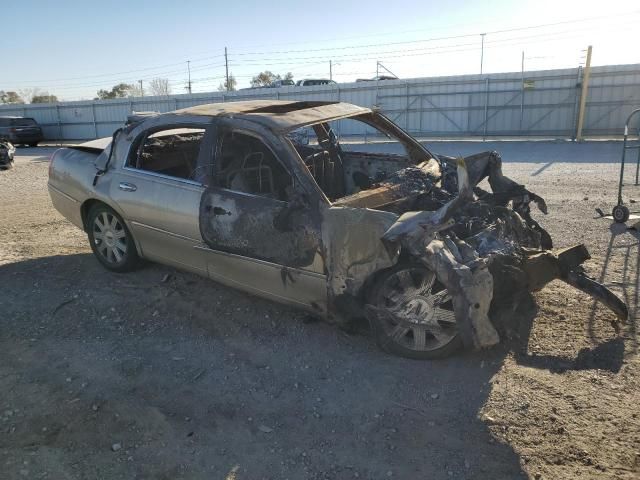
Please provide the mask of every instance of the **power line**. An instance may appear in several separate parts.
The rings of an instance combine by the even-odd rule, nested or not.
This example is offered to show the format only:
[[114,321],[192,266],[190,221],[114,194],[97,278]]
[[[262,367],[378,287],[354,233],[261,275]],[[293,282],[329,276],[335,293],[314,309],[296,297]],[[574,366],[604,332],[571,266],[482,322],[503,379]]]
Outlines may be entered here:
[[[474,32],[472,33],[451,36],[435,37],[425,39],[371,44],[350,46],[334,47],[329,47],[313,49],[302,49],[278,51],[271,51],[236,53],[237,56],[246,55],[280,54],[309,52],[318,51],[327,51],[374,47],[394,45],[402,45],[414,43],[420,43],[437,41],[472,37],[476,37],[483,32]],[[601,21],[606,18],[640,14],[640,10],[630,12],[617,14],[609,16],[584,18],[544,24],[489,31],[484,32],[489,35],[541,28],[591,21]]]
[[[354,45],[338,47],[329,47],[310,49],[301,49],[278,51],[242,52],[233,54],[238,56],[295,53],[342,50],[406,44],[431,42],[445,40],[474,37],[478,36],[480,32],[460,35],[426,38],[428,39],[393,42],[378,43],[361,45]],[[556,26],[586,22],[591,21],[596,21],[600,22],[604,19],[639,14],[640,10],[635,11],[619,13],[607,16],[599,17],[592,17],[535,25],[488,31],[484,32],[491,35],[510,32],[535,29]],[[72,77],[53,79],[27,80],[14,83],[45,83],[50,84],[54,82],[92,78],[101,78],[118,76],[145,71],[154,70],[184,64],[185,61],[155,66],[147,67],[118,72],[88,75],[80,77]],[[194,63],[208,59],[224,57],[224,54],[203,57],[199,60],[194,60]],[[349,38],[359,38],[357,37],[346,37]],[[415,31],[424,31],[422,30],[412,30]],[[400,32],[393,32],[397,34]]]
[[[326,59],[342,59],[346,63],[356,63],[373,60],[393,61],[400,58],[476,51],[480,49],[477,42],[425,46],[413,49],[396,49],[380,51],[373,50],[354,53],[333,54],[329,53],[311,56],[272,58],[263,58],[266,54],[278,55],[296,52],[308,52],[351,51],[379,46],[408,45],[440,41],[448,39],[475,37],[477,33],[468,34],[380,44],[355,45],[336,47],[279,51],[243,52],[229,55],[229,67],[239,68],[259,66],[263,69],[274,66],[285,65],[294,69],[307,68],[311,65],[326,64]],[[51,85],[66,79],[42,81],[50,90],[78,90],[84,88],[105,86],[105,84],[122,80],[126,83],[131,83],[131,76],[127,79],[125,75],[136,72],[150,72],[145,75],[137,76],[138,79],[150,79],[160,77],[173,77],[186,73],[184,69],[160,70],[179,65],[185,65],[181,62],[142,68],[107,75],[95,74],[79,77],[72,77],[66,80],[81,79],[86,81],[73,84],[66,83],[60,86]],[[600,28],[594,33],[591,28],[579,27],[559,32],[541,32],[528,35],[494,39],[486,38],[484,43],[486,49],[509,47],[521,44],[527,40],[536,39],[536,43],[576,37],[575,35],[567,37],[567,33],[586,31],[600,35],[604,29]],[[530,26],[489,31],[485,34],[497,35],[512,32],[529,30],[596,20],[600,22],[606,17],[580,19]],[[213,70],[224,67],[226,63],[209,63],[196,66],[190,70],[196,71]],[[204,62],[206,58],[223,58],[223,54],[195,60],[194,63]],[[636,15],[639,11],[614,15],[608,17]],[[619,23],[613,27],[617,32],[622,30]],[[237,78],[251,77],[251,75],[233,75]],[[97,80],[85,82],[93,78]],[[34,79],[27,82],[36,82]],[[636,24],[630,20],[629,23]]]

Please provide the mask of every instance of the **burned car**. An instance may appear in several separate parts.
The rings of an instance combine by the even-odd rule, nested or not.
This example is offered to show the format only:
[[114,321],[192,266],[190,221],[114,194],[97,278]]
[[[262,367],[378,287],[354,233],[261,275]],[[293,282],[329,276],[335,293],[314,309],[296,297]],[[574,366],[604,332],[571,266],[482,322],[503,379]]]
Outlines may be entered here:
[[0,141],[0,169],[4,170],[8,169],[12,167],[14,162],[15,148],[10,142],[4,141]]
[[[116,131],[113,137],[55,151],[50,161],[49,190],[53,204],[66,218],[87,232],[94,255],[107,268],[118,273],[134,269],[141,257],[174,266],[269,299],[298,307],[346,328],[355,318],[368,318],[378,344],[386,351],[412,358],[433,358],[448,355],[460,347],[477,348],[492,346],[501,340],[497,318],[515,320],[518,304],[557,277],[606,304],[620,318],[627,318],[627,306],[603,286],[588,278],[579,265],[590,256],[583,245],[553,251],[551,237],[532,216],[531,206],[547,214],[545,200],[503,175],[500,156],[492,151],[459,159],[432,153],[379,112],[346,103],[291,101],[249,101],[197,106],[147,118]],[[351,121],[352,130],[395,140],[403,152],[398,154],[357,151],[338,141],[338,131]],[[303,129],[312,138],[299,144],[292,133]],[[478,187],[485,178],[491,190]]]

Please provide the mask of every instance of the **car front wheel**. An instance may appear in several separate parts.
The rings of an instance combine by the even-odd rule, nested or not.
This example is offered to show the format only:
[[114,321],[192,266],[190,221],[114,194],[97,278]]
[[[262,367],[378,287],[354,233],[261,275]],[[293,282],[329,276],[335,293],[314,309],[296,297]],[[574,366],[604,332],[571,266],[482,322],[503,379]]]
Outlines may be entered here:
[[378,345],[389,353],[413,359],[432,359],[445,357],[457,351],[463,345],[459,336],[451,295],[431,270],[419,265],[400,265],[380,275],[371,291],[367,313]]
[[97,204],[90,209],[87,220],[89,242],[94,254],[103,266],[112,271],[121,273],[133,270],[139,264],[139,257],[132,236],[121,217],[111,208],[103,204]]

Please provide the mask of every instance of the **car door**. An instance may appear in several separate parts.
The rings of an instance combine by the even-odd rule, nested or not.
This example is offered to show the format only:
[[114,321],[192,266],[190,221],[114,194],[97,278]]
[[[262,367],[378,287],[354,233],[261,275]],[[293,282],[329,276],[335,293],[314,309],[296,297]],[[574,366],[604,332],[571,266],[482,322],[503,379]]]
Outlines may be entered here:
[[199,204],[204,191],[203,178],[210,162],[213,126],[209,124],[183,122],[178,124],[153,126],[142,132],[134,139],[123,163],[116,171],[116,179],[111,184],[110,195],[123,212],[142,251],[144,257],[208,276],[206,261],[201,251],[193,247],[203,245],[199,227]]
[[321,251],[321,237],[319,212],[313,208],[314,203],[300,181],[279,138],[268,131],[241,121],[223,120],[218,124],[214,168],[214,180],[204,193],[200,207],[200,226],[203,238],[207,244],[209,275],[214,279],[265,296],[297,305],[319,313],[326,311],[326,278]]

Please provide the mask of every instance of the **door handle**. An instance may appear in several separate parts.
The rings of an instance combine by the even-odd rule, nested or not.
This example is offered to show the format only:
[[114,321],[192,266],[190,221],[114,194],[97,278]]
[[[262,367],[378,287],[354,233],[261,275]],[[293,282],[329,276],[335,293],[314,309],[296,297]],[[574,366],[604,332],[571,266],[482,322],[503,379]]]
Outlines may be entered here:
[[220,207],[211,205],[206,205],[205,210],[208,212],[212,212],[214,216],[223,215],[231,215],[232,213]]
[[124,191],[133,192],[137,190],[137,186],[133,184],[124,182],[120,182],[122,183],[119,183],[119,189]]

